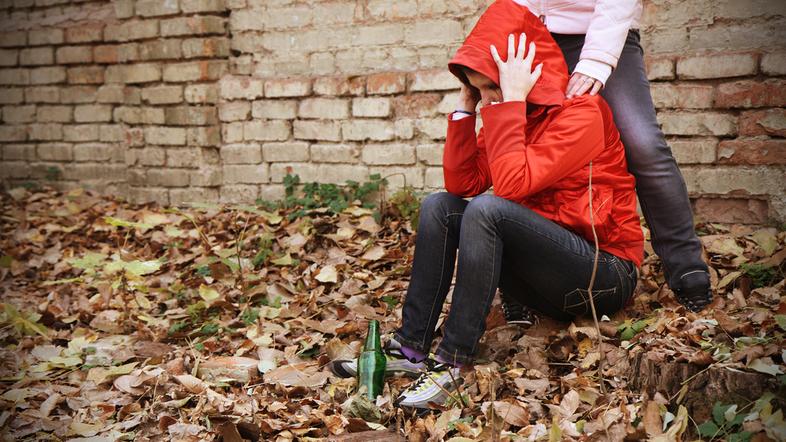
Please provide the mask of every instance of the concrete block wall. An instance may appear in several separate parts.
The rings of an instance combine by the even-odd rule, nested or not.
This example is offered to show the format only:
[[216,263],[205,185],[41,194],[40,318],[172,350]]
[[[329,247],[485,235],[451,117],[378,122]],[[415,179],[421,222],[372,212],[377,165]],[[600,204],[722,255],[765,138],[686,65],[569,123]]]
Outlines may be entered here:
[[[249,201],[283,195],[283,177],[291,171],[306,181],[343,183],[347,178],[361,181],[372,173],[382,173],[394,185],[408,184],[431,191],[442,187],[441,156],[447,115],[455,106],[458,84],[444,66],[490,0],[5,0],[0,0],[0,82],[2,179],[10,185],[44,180],[62,187],[91,186],[138,201],[153,200],[172,205],[186,200]],[[641,34],[659,120],[684,174],[698,217],[708,221],[758,223],[786,219],[786,8],[782,2],[755,0],[696,1],[646,0]]]

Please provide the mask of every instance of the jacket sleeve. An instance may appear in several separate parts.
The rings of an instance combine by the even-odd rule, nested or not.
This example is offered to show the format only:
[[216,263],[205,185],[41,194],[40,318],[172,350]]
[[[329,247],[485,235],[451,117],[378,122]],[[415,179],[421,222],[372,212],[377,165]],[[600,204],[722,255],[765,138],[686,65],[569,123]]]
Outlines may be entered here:
[[475,130],[476,116],[467,117],[454,121],[449,114],[448,128],[443,158],[443,170],[445,189],[449,192],[462,197],[469,197],[478,195],[489,189],[491,185],[491,177],[485,149],[483,143],[483,137],[482,133],[476,136]]
[[526,102],[508,102],[485,107],[481,110],[484,123],[490,170],[495,194],[506,199],[516,201],[546,189],[561,179],[585,166],[603,151],[605,144],[603,118],[597,102],[600,98],[596,96],[582,96],[565,104],[565,108],[561,110],[535,140],[526,140]]
[[585,42],[577,65],[574,71],[584,73],[605,83],[612,70],[616,66],[631,26],[636,17],[639,13],[641,6],[640,0],[598,0],[586,34]]

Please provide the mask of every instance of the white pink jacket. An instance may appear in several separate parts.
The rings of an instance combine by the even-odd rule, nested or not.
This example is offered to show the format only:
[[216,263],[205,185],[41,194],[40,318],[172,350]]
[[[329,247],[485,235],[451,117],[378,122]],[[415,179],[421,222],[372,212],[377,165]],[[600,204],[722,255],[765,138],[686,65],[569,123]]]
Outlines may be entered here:
[[534,14],[540,17],[550,32],[561,34],[586,34],[585,42],[577,65],[573,72],[579,72],[599,80],[605,84],[612,70],[616,66],[629,30],[638,28],[642,10],[641,0],[512,0],[526,7]]

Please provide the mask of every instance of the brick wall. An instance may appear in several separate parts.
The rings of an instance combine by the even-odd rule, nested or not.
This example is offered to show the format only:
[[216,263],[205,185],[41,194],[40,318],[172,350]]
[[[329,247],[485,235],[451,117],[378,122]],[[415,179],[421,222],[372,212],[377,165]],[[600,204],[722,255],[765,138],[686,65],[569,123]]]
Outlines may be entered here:
[[[62,187],[89,186],[134,199],[174,204],[188,200],[249,201],[283,195],[282,178],[291,170],[305,181],[342,182],[348,179],[362,180],[372,172],[390,176],[390,182],[432,190],[442,187],[441,154],[447,115],[454,107],[458,84],[444,66],[489,0],[80,0],[0,0],[0,143],[3,181],[11,185],[35,181],[50,182]],[[786,81],[786,3],[760,0],[694,1],[646,0],[642,38],[659,119],[682,168],[699,217],[710,221],[763,223],[771,219],[786,220]]]

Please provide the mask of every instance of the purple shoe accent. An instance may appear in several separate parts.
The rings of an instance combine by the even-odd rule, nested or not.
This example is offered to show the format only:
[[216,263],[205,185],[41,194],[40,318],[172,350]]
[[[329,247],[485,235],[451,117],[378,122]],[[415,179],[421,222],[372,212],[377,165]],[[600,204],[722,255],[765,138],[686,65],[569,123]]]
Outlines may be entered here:
[[436,355],[435,358],[438,362],[452,366],[461,369],[464,365],[464,364],[456,362],[446,360],[440,355]]
[[403,355],[409,360],[414,363],[421,362],[426,359],[426,355],[416,350],[401,344],[400,350]]

